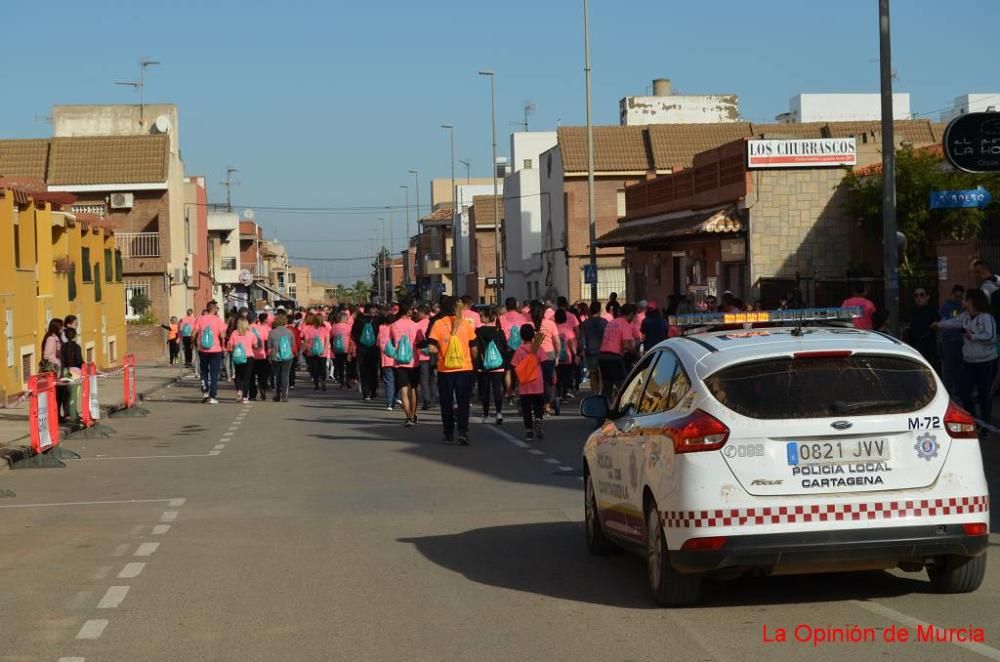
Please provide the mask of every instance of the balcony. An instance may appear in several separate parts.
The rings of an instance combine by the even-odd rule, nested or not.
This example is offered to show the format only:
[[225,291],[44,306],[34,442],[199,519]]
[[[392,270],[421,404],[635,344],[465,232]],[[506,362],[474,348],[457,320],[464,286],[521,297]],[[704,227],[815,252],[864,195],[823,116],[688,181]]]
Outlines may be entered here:
[[145,258],[160,257],[160,240],[158,232],[139,232],[135,233],[119,232],[115,234],[117,248],[121,251],[123,258]]
[[447,260],[442,260],[438,255],[429,255],[424,257],[422,273],[425,275],[446,275],[450,274],[450,266]]

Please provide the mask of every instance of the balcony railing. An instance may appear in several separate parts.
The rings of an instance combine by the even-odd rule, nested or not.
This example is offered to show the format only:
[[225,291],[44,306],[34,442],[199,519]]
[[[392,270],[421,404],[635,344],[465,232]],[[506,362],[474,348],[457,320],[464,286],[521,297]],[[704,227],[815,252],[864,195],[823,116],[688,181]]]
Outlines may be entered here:
[[137,258],[160,257],[160,240],[158,232],[139,232],[135,233],[119,232],[115,234],[117,248],[121,251],[123,258]]

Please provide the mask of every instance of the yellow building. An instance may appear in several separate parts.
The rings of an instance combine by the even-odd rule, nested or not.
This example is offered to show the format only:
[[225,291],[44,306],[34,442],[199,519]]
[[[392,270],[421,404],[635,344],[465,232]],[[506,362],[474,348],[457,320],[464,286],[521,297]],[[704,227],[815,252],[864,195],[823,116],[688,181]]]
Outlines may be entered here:
[[125,298],[122,282],[121,259],[116,250],[113,232],[98,217],[60,211],[76,199],[71,194],[47,192],[44,183],[0,178],[0,324],[4,334],[0,349],[0,401],[7,402],[24,390],[29,377],[37,372],[41,354],[41,341],[50,320],[72,314],[80,319],[78,341],[85,360],[104,368],[117,366],[126,352]]

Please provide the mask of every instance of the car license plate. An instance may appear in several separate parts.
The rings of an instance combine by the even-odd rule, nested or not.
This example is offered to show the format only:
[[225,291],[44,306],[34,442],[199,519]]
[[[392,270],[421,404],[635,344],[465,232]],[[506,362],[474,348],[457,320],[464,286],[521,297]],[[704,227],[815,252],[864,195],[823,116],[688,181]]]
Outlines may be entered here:
[[889,439],[873,439],[846,441],[796,442],[787,442],[786,448],[788,465],[817,464],[880,461],[885,461],[889,459]]

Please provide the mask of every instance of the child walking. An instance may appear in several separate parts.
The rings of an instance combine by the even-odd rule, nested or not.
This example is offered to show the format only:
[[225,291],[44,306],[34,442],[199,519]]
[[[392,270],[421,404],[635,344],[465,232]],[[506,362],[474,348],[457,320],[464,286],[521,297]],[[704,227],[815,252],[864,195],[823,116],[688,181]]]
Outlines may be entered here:
[[536,332],[532,324],[523,324],[520,329],[522,343],[515,353],[511,361],[519,383],[520,402],[526,433],[526,440],[543,439],[544,435],[542,424],[545,402],[545,383],[541,363],[549,358],[549,354],[542,349],[545,333],[541,331]]

